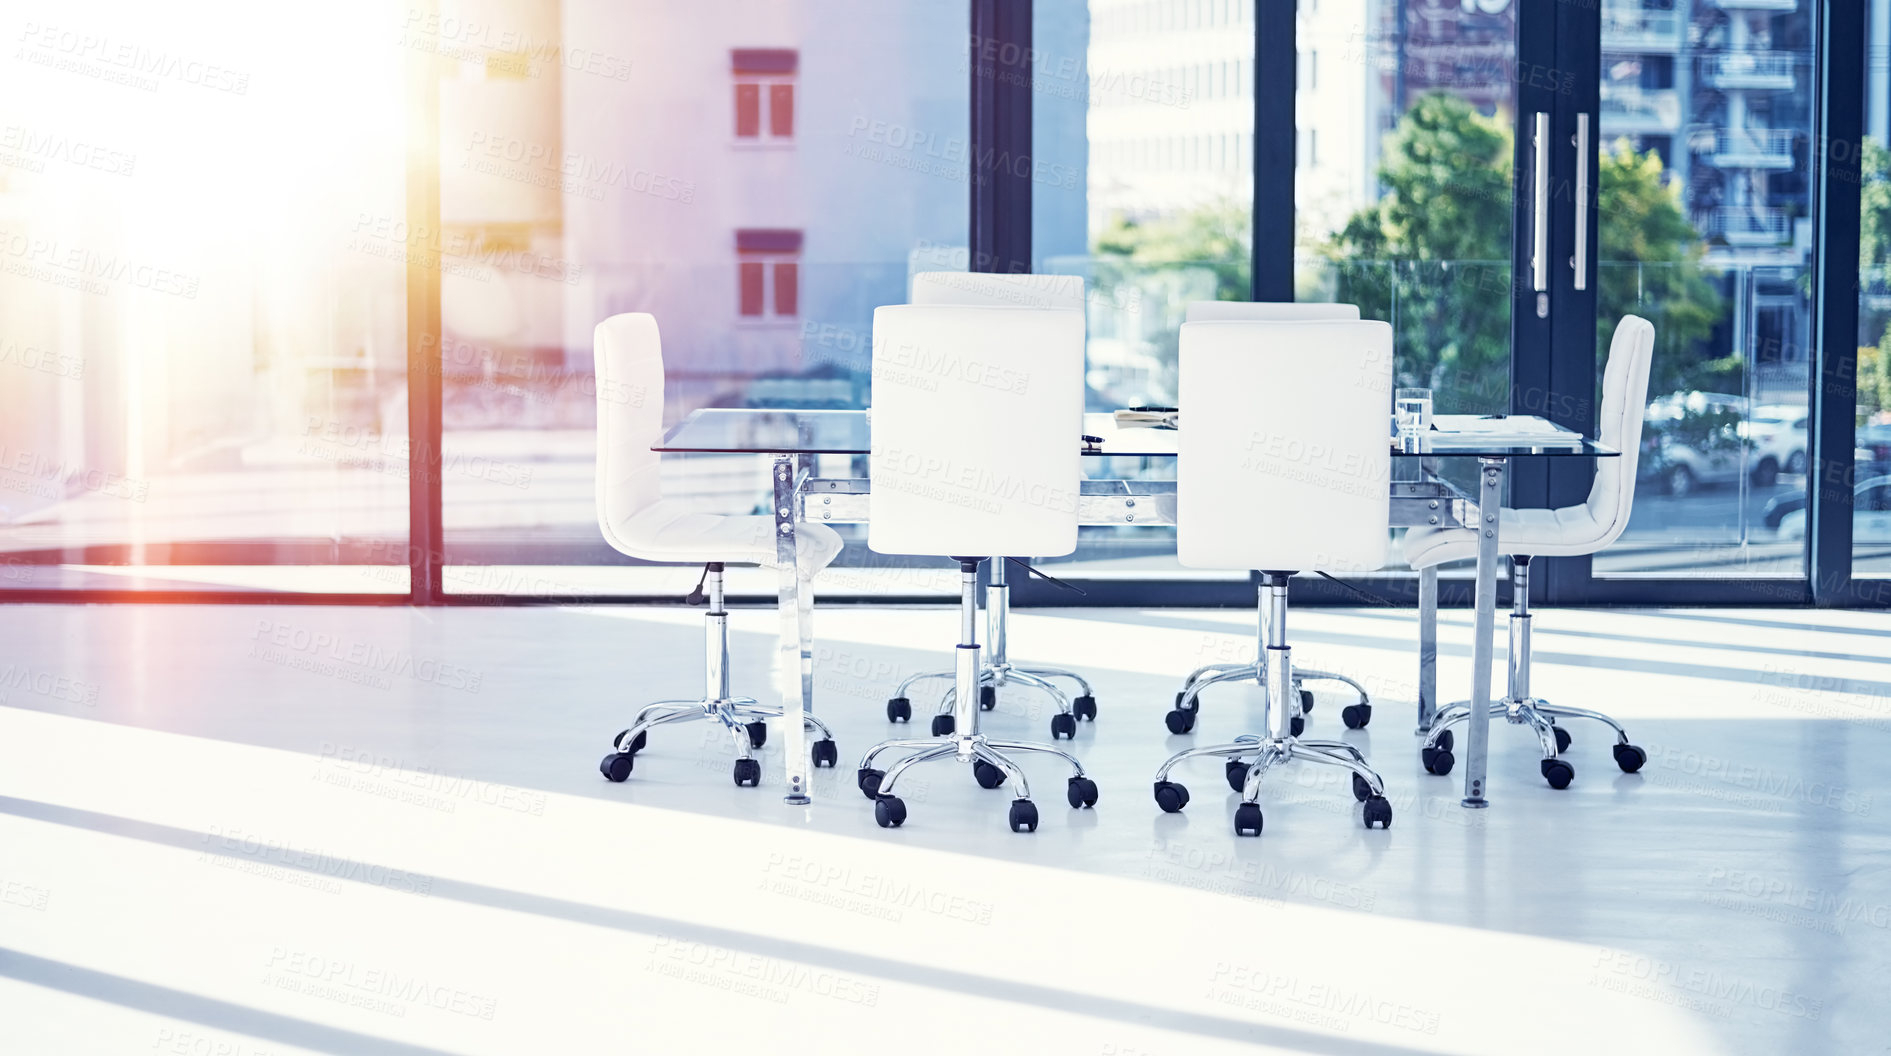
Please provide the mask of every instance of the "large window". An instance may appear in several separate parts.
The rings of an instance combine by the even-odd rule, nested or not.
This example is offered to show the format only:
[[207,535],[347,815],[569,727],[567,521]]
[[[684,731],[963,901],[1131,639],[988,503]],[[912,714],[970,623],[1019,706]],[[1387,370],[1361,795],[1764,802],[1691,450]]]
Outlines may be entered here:
[[[906,301],[910,273],[924,267],[965,267],[968,223],[968,9],[964,0],[741,0],[709,6],[646,0],[509,1],[481,6],[494,31],[441,70],[442,229],[452,235],[441,287],[447,357],[444,379],[444,451],[449,463],[481,470],[444,479],[446,591],[463,594],[683,594],[697,573],[631,563],[605,546],[595,521],[592,327],[620,312],[652,312],[661,330],[667,381],[663,397],[668,422],[704,406],[865,407],[873,307]],[[761,455],[667,459],[664,493],[711,512],[746,514],[767,510],[767,465]],[[862,531],[824,583],[828,593],[876,589]],[[732,569],[733,591],[772,591],[772,574]],[[529,42],[517,61],[502,61],[501,41]]]
[[[1823,161],[1855,154],[1864,174],[1851,475],[1855,574],[1891,575],[1891,298],[1884,18],[1866,21],[1867,84],[1863,143],[1833,143],[1818,104],[1828,3],[1821,0],[1613,0],[1548,8],[1512,0],[1033,0],[1029,35],[1002,17],[973,36],[974,0],[731,0],[712,9],[652,0],[344,0],[293,36],[261,35],[224,3],[82,0],[19,26],[0,71],[0,562],[0,588],[310,591],[351,596],[406,594],[410,562],[443,567],[446,596],[682,594],[692,573],[633,562],[607,547],[595,523],[593,327],[612,313],[651,311],[663,332],[666,421],[712,406],[868,407],[873,308],[904,301],[917,270],[983,270],[1000,228],[1014,248],[1029,184],[1030,269],[1086,279],[1088,410],[1175,403],[1178,332],[1191,301],[1263,296],[1351,302],[1395,327],[1397,384],[1430,386],[1439,412],[1547,411],[1552,394],[1583,410],[1622,314],[1651,318],[1657,342],[1628,531],[1595,559],[1551,561],[1539,583],[1560,598],[1799,597],[1843,575],[1810,535],[1818,484],[1819,298],[1842,269],[1821,255]],[[1239,592],[1175,561],[1172,531],[1088,527],[1062,574],[1118,583],[1105,598],[1233,599]],[[767,508],[762,457],[667,459],[665,492],[707,512],[754,513]],[[951,582],[888,567],[853,526],[827,593],[928,593]],[[1593,285],[1572,289],[1575,117],[1586,120]],[[1580,502],[1579,470],[1518,466],[1512,492]],[[1536,261],[1536,114],[1549,116],[1546,251]],[[1026,114],[972,101],[980,76],[1028,94]],[[1099,477],[1169,476],[1170,463],[1117,460],[1084,467]],[[739,572],[736,593],[771,592],[770,574]],[[856,472],[844,458],[821,460],[816,472]]]
[[408,470],[405,308],[406,258],[438,234],[408,223],[404,213],[404,51],[393,7],[375,0],[337,0],[287,34],[240,17],[241,9],[203,0],[167,4],[77,0],[10,17],[0,76],[0,480],[0,589],[288,590],[346,594],[407,593]]

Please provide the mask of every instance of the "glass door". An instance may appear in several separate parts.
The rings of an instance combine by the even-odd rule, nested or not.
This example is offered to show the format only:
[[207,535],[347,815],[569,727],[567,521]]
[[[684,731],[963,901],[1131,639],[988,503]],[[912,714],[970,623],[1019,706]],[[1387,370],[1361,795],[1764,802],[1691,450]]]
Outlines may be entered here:
[[1655,323],[1656,345],[1644,418],[1632,516],[1622,539],[1592,560],[1595,577],[1794,578],[1804,577],[1814,230],[1815,1],[1811,0],[1722,0],[1689,6],[1668,0],[1603,0],[1596,52],[1600,58],[1599,101],[1593,125],[1595,285],[1594,369],[1599,377],[1616,321],[1631,312]]
[[[1546,569],[1549,601],[1664,593],[1649,580],[1677,581],[1675,597],[1730,596],[1749,591],[1802,593],[1806,574],[1806,490],[1810,461],[1815,203],[1815,27],[1818,5],[1812,0],[1603,0],[1600,8],[1568,13],[1557,23],[1557,60],[1578,76],[1552,109],[1551,353],[1543,367],[1545,388],[1592,426],[1612,334],[1624,315],[1640,315],[1655,324],[1656,342],[1639,439],[1629,527],[1613,545],[1591,558],[1559,560]],[[1545,505],[1583,502],[1591,478],[1586,471],[1543,482]]]

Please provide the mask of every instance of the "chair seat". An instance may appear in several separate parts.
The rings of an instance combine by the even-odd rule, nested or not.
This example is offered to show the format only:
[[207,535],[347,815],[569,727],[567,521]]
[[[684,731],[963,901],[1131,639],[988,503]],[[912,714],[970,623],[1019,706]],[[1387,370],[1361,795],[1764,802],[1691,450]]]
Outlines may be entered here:
[[[1613,539],[1611,533],[1592,516],[1589,505],[1554,509],[1502,509],[1498,548],[1504,555],[1539,556],[1580,556],[1595,553]],[[1414,568],[1423,568],[1452,561],[1476,558],[1478,538],[1475,529],[1416,527],[1405,535],[1402,550],[1407,563]]]
[[[686,564],[731,563],[772,566],[776,565],[776,531],[772,517],[757,515],[724,515],[694,511],[678,500],[659,500],[621,523],[606,527],[606,540],[618,551],[643,560]],[[830,526],[804,522],[798,530],[805,574],[813,574],[829,565],[844,547],[841,538]]]

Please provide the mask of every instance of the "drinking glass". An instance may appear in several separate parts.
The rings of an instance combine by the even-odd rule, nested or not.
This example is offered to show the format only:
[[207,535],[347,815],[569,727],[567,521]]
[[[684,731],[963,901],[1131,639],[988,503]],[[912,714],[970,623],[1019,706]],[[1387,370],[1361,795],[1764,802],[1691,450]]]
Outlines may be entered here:
[[1394,414],[1398,432],[1403,436],[1417,435],[1424,432],[1430,428],[1432,412],[1432,391],[1428,388],[1398,388],[1395,392]]

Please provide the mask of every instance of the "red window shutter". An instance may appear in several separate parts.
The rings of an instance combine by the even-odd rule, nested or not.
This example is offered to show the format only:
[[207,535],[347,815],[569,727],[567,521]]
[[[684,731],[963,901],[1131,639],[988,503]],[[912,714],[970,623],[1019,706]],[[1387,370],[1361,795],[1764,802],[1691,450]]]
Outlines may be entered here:
[[736,115],[736,136],[741,137],[758,137],[760,128],[760,86],[751,83],[735,85]]
[[794,100],[794,88],[792,84],[776,84],[770,86],[770,135],[777,138],[788,138],[793,136]]
[[744,261],[739,263],[739,313],[743,316],[761,316],[764,312],[764,264],[758,261]]
[[798,312],[798,265],[793,262],[779,262],[774,264],[775,300],[775,316],[795,316]]

